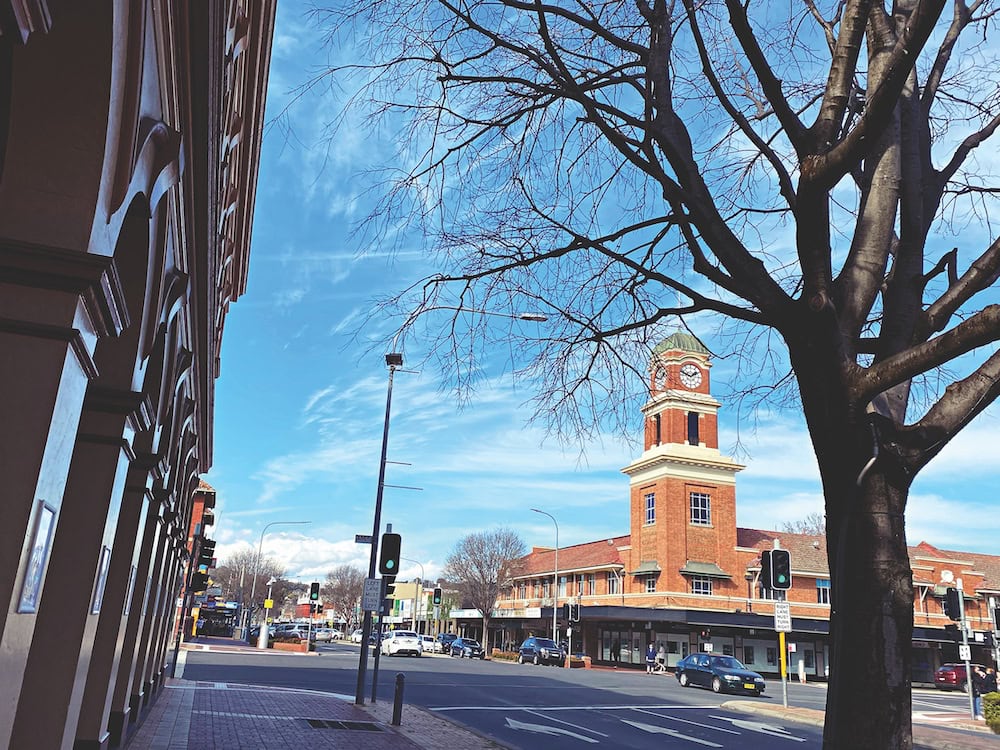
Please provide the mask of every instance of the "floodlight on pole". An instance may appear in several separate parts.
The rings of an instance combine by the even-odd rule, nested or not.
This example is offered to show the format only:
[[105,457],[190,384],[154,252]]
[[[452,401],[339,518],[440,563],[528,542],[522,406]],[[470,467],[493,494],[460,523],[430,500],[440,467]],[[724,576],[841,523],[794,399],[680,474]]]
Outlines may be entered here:
[[558,601],[559,588],[558,569],[559,533],[557,521],[553,515],[540,509],[532,508],[532,511],[548,516],[553,522],[555,526],[555,548],[554,571],[553,608],[553,641],[558,644],[558,627],[557,623]]

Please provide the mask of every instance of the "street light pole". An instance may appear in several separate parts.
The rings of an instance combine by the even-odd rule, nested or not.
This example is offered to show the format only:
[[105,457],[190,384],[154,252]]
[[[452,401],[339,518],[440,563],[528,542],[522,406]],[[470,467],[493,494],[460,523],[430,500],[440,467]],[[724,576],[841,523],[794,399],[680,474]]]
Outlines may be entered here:
[[261,533],[257,555],[254,564],[254,572],[252,582],[248,616],[246,620],[244,639],[248,637],[249,633],[249,629],[252,625],[251,621],[254,608],[254,600],[256,580],[259,574],[259,570],[262,553],[262,546],[265,534],[270,527],[277,525],[297,525],[310,524],[312,521],[275,521],[266,524]]
[[558,569],[559,536],[558,525],[554,516],[547,512],[538,509],[532,508],[532,511],[548,516],[553,522],[555,526],[556,541],[555,548],[554,573],[553,606],[553,640],[558,646],[558,632],[557,619],[559,586]]
[[[371,545],[368,578],[375,578],[377,556],[380,539],[380,523],[386,464],[391,408],[392,390],[395,371],[403,366],[403,357],[401,353],[391,352],[384,355],[389,372],[381,452]],[[368,641],[372,628],[372,611],[365,609],[363,618],[362,635],[355,700],[356,705],[364,705],[364,688],[368,651]]]

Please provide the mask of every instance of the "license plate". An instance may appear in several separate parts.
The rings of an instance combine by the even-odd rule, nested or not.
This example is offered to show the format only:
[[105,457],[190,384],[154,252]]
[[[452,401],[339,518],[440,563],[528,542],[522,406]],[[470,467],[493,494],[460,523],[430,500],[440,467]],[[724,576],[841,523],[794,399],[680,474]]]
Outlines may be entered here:
[[756,685],[752,683],[744,683],[744,688],[750,690],[754,690],[756,689]]

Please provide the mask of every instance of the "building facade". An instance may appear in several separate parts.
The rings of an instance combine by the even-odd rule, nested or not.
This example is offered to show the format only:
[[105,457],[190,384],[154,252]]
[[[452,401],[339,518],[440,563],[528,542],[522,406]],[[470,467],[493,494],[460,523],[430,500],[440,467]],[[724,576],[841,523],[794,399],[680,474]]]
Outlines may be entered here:
[[[774,600],[788,601],[794,631],[788,634],[790,671],[821,679],[828,674],[829,650],[830,577],[824,536],[742,528],[736,525],[736,476],[743,467],[718,451],[718,402],[711,397],[709,352],[694,336],[678,333],[667,338],[654,352],[649,372],[649,399],[644,408],[644,453],[622,470],[629,478],[630,533],[558,549],[558,585],[555,581],[556,550],[537,547],[520,562],[496,609],[496,630],[490,633],[491,646],[502,647],[530,635],[552,635],[553,603],[559,604],[556,621],[560,640],[572,641],[572,650],[591,656],[596,662],[640,666],[649,642],[665,647],[669,667],[694,650],[732,654],[760,673],[778,673],[780,660],[774,617]],[[909,550],[916,591],[914,605],[914,681],[927,682],[939,664],[957,660],[957,629],[942,607],[948,586],[962,578],[974,661],[993,661],[994,610],[1000,597],[1000,557],[939,549],[923,541]],[[761,552],[777,545],[791,552],[792,584],[788,591],[772,591],[761,583]],[[559,615],[565,603],[579,604],[579,622],[567,621]]]
[[27,748],[99,748],[119,743],[154,700],[163,683],[198,476],[211,466],[213,395],[226,312],[245,288],[275,6],[273,0],[0,0],[0,414],[0,460],[5,488],[0,510],[0,595],[8,601],[0,616],[0,746]]

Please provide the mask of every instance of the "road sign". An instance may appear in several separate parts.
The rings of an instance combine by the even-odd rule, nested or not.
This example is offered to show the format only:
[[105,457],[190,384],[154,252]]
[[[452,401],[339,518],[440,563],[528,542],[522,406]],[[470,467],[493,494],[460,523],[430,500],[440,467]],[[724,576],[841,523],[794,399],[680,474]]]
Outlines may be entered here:
[[271,609],[274,607],[274,603],[273,599],[265,599],[264,602],[264,608],[267,609]]
[[790,609],[790,604],[786,601],[774,601],[774,628],[776,632],[783,632],[787,633],[792,632]]
[[370,535],[356,534],[355,537],[355,543],[360,544],[371,544],[374,536]]
[[366,578],[364,584],[362,600],[362,609],[366,611],[377,611],[380,607],[381,580],[377,578]]
[[969,645],[965,644],[960,644],[958,648],[959,652],[959,659],[962,661],[971,661],[971,649]]

